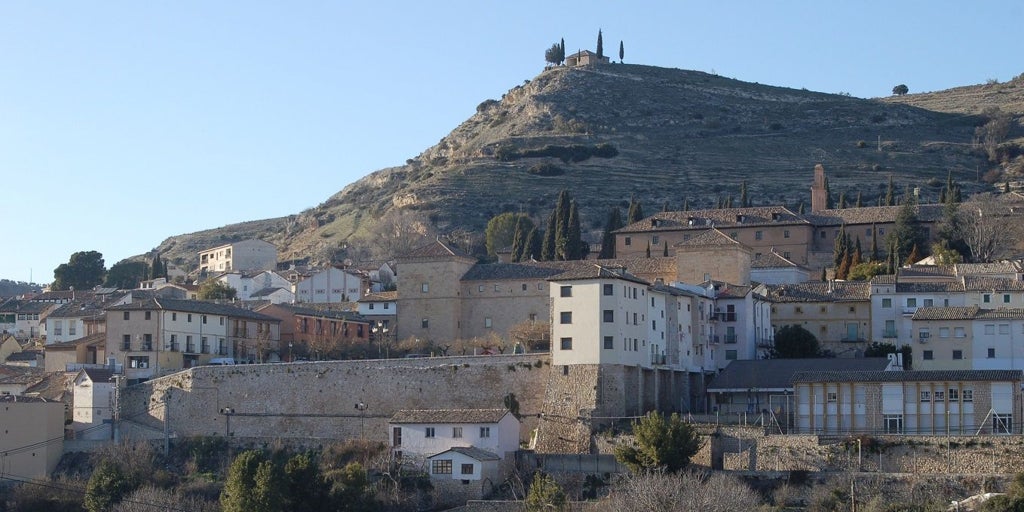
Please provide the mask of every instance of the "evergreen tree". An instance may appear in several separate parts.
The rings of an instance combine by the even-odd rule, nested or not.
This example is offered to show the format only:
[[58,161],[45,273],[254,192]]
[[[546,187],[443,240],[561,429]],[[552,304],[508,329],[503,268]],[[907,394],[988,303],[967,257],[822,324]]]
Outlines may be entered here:
[[863,207],[862,199],[862,195],[860,191],[858,191],[855,206],[856,208],[860,208]]
[[152,279],[158,279],[156,278],[166,277],[166,268],[162,262],[159,253],[156,253],[151,262],[150,269],[150,274]]
[[223,512],[245,512],[257,510],[257,500],[254,492],[256,475],[261,463],[266,461],[263,453],[255,450],[247,450],[236,456],[230,467],[229,472],[220,496],[220,501]]
[[540,231],[535,227],[527,234],[527,243],[521,256],[520,261],[528,261],[532,259],[540,260],[542,257],[542,239]]
[[551,261],[555,259],[556,249],[555,233],[557,232],[557,228],[556,211],[554,210],[549,214],[546,229],[543,236],[542,247],[539,260],[543,261]]
[[847,207],[846,203],[845,192],[840,192],[837,208],[841,209],[845,209]]
[[91,475],[87,485],[83,504],[85,509],[90,512],[107,512],[133,490],[135,486],[117,463],[104,459]]
[[560,38],[560,53],[561,59],[559,63],[560,64],[564,62],[565,56],[565,47],[564,38]]
[[647,242],[646,253],[646,257],[649,258],[651,257],[651,245],[650,241]]
[[555,209],[556,229],[554,237],[555,243],[555,259],[563,260],[568,259],[565,257],[569,227],[569,219],[571,211],[571,197],[568,191],[563,189],[559,194]]
[[748,195],[748,190],[747,183],[745,180],[741,182],[739,203],[740,207],[745,207],[749,206],[748,201],[749,200]]
[[733,206],[733,197],[730,195],[726,197],[725,208],[732,208]]
[[614,231],[622,227],[622,221],[620,212],[618,207],[613,206],[608,216],[602,236],[602,247],[598,258],[605,259],[610,259],[615,257],[615,240]]
[[689,211],[690,209],[689,201],[688,198],[684,198],[683,209],[683,211]]
[[50,287],[54,291],[62,291],[71,289],[80,290],[88,290],[103,282],[106,272],[104,261],[102,254],[96,251],[80,251],[72,254],[68,262],[60,265],[54,270],[54,280]]
[[695,428],[676,413],[666,416],[657,411],[651,411],[634,423],[633,427],[635,446],[621,445],[615,452],[616,459],[630,468],[633,472],[650,471],[664,471],[670,473],[677,473],[689,465],[691,459],[700,449],[703,443],[701,437]]
[[[914,246],[925,247],[927,239],[924,230],[918,220],[916,209],[917,204],[913,195],[907,195],[897,214],[894,226],[888,236],[890,240],[896,243],[898,255],[909,255]],[[895,261],[897,266],[902,259],[898,258]]]
[[627,225],[629,225],[639,221],[644,218],[642,207],[640,203],[635,197],[636,196],[631,196],[629,209],[627,215]]
[[825,196],[825,209],[833,209],[834,205],[830,188],[830,185],[828,177],[825,177],[824,182]]
[[624,41],[620,40],[619,53],[620,64],[623,63],[624,57],[624,47],[623,42]]
[[845,223],[841,227],[839,234],[834,241],[833,256],[833,266],[838,269],[843,260],[846,256],[848,245],[847,235],[845,229]]
[[314,458],[309,454],[296,454],[286,462],[284,469],[284,494],[286,505],[282,510],[306,510],[312,512],[327,512],[330,508],[330,487],[322,475]]
[[666,200],[663,204],[662,212],[669,212],[670,210],[670,208],[669,201]]
[[567,227],[566,244],[564,255],[564,260],[578,260],[583,258],[583,243],[581,237],[581,228],[578,207],[576,202],[572,201],[570,208],[569,222]]
[[568,506],[568,501],[564,492],[555,480],[551,477],[541,472],[534,473],[534,476],[529,491],[526,496],[524,502],[524,508],[528,512],[562,511]]
[[264,460],[258,466],[253,479],[253,508],[248,509],[249,512],[277,512],[283,510],[284,500],[283,476],[281,470],[272,460]]
[[596,49],[597,59],[600,60],[604,57],[603,48],[603,39],[601,30],[599,29],[597,40],[597,47]]
[[663,257],[668,257],[669,255],[669,249],[668,245],[667,240],[664,242],[663,253]]
[[512,262],[516,262],[520,261],[523,252],[525,248],[526,240],[526,232],[524,234],[521,219],[519,219],[516,224],[510,257]]
[[851,268],[863,262],[862,255],[861,240],[859,236],[856,239],[853,255],[852,261],[850,267]]
[[876,227],[873,223],[871,229],[872,244],[870,257],[871,261],[875,262],[880,261],[880,255],[879,251],[877,231]]
[[839,280],[845,280],[849,272],[851,259],[849,256],[849,253],[844,253],[840,263],[839,264],[836,269],[836,273],[835,278]]
[[892,174],[889,177],[887,190],[885,196],[884,202],[884,206],[895,206],[895,188]]

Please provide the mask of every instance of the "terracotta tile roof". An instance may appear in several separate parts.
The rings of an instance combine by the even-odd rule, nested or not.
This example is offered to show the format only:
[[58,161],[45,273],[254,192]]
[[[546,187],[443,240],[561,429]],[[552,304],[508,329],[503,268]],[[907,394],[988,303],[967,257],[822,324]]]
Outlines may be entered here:
[[398,291],[387,291],[385,292],[371,293],[363,296],[358,302],[364,303],[367,302],[391,302],[397,300],[398,296]]
[[808,224],[804,218],[783,206],[767,206],[765,207],[730,208],[666,212],[661,212],[619,229],[614,233],[629,233],[663,231],[674,231],[692,229],[706,229],[712,227],[729,227],[775,225]]
[[976,306],[932,307],[922,307],[917,309],[911,320],[967,320],[975,318],[980,310],[980,306]]
[[106,333],[101,332],[71,341],[60,343],[55,343],[44,346],[44,353],[48,351],[74,350],[76,346],[87,345],[95,345],[104,344],[106,339]]
[[979,313],[977,318],[982,319],[1017,320],[1024,319],[1024,308],[998,308],[994,309],[982,309]]
[[423,259],[455,257],[474,260],[476,259],[465,253],[459,249],[438,239],[427,244],[414,249],[403,255],[399,258],[405,260],[414,259]]
[[26,314],[41,314],[58,306],[57,304],[48,302],[38,302],[14,300],[13,299],[0,306],[0,312],[14,312]]
[[796,263],[779,255],[774,249],[766,253],[764,253],[754,259],[751,264],[751,268],[787,268],[800,267]]
[[720,281],[706,281],[698,285],[704,288],[714,287],[715,295],[716,298],[742,298],[747,296],[752,290],[752,286],[746,285],[740,285],[728,283]]
[[278,319],[243,308],[214,302],[182,299],[154,298],[123,305],[108,307],[108,311],[158,310],[163,310],[216,315],[264,321],[279,321]]
[[994,274],[1002,274],[1021,273],[1024,269],[1021,261],[999,261],[1001,262],[981,263],[961,263],[954,266],[957,275]]
[[964,284],[960,281],[949,281],[947,282],[913,282],[911,283],[897,282],[895,289],[896,293],[946,293],[965,292]]
[[863,281],[835,281],[830,283],[824,282],[809,282],[794,284],[768,285],[768,298],[773,302],[781,303],[794,302],[833,302],[870,301],[870,283]]
[[1008,278],[991,277],[975,275],[966,275],[962,277],[965,291],[1020,291],[1024,290],[1024,281]]
[[1022,377],[1022,370],[930,370],[926,371],[811,371],[799,372],[793,376],[793,382],[900,382],[979,381],[1020,381]]
[[452,447],[452,448],[428,457],[429,458],[434,458],[450,452],[456,452],[467,456],[479,461],[489,461],[500,460],[499,456],[491,452],[475,447]]
[[[806,219],[812,224],[818,227],[849,225],[881,224],[894,222],[899,211],[902,206],[875,206],[869,207],[824,210],[805,215]],[[918,220],[924,222],[935,222],[941,219],[943,214],[943,204],[920,204],[915,207]]]
[[952,265],[912,265],[898,269],[898,276],[903,277],[932,276],[954,277],[956,273],[956,268]]
[[888,365],[888,358],[857,358],[853,359],[823,358],[804,359],[734,360],[713,379],[706,389],[710,392],[735,391],[746,391],[752,388],[765,389],[791,389],[793,377],[796,372],[853,370],[862,371],[883,371]]
[[81,290],[65,290],[63,291],[49,291],[35,296],[30,299],[32,301],[42,302],[53,301],[61,301],[61,302],[69,300],[91,298],[96,294],[90,290],[83,291]]
[[498,423],[509,411],[505,409],[440,409],[418,410],[400,410],[392,416],[390,423],[395,424],[442,424],[475,423],[479,424],[488,423]]
[[688,247],[711,246],[736,246],[741,244],[715,227],[704,231],[699,234],[694,236],[689,239],[674,244],[674,247]]
[[651,284],[630,273],[623,267],[608,267],[592,263],[574,266],[549,278],[548,281],[561,281],[591,279],[619,279],[645,285]]
[[892,285],[896,283],[896,275],[890,274],[884,274],[882,275],[877,275],[872,278],[870,282],[873,285]]

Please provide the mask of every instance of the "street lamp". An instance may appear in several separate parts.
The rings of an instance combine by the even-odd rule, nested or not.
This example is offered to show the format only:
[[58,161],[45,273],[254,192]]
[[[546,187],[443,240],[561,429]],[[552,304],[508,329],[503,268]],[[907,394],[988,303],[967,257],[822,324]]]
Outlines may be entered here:
[[288,356],[289,362],[294,362],[294,357],[292,347],[293,349],[293,343],[289,341],[288,345],[289,351]]
[[[378,345],[378,355],[380,359],[382,356],[382,345],[386,343],[389,329],[387,325],[384,321],[378,320],[371,330]],[[387,356],[389,359],[389,344],[387,347]]]
[[365,412],[368,407],[365,403],[360,401],[355,404],[355,408],[360,412],[360,439],[364,439],[364,428]]
[[230,420],[231,416],[235,413],[234,409],[229,407],[225,407],[220,410],[221,414],[225,415],[226,419],[226,427],[225,438],[230,437],[231,433],[230,424]]

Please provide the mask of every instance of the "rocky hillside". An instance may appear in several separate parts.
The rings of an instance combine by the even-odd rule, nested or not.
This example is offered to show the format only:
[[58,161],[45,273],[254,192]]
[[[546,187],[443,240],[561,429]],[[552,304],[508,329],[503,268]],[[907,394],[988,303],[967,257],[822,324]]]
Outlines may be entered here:
[[482,100],[476,113],[433,146],[403,166],[375,171],[306,212],[284,218],[256,221],[170,238],[158,248],[172,258],[193,259],[200,248],[255,236],[279,245],[282,259],[310,256],[319,261],[343,253],[342,248],[381,248],[367,240],[387,237],[374,226],[394,218],[422,233],[481,232],[488,219],[503,211],[527,211],[541,226],[559,190],[567,187],[580,204],[585,229],[599,231],[610,205],[623,204],[634,194],[650,214],[666,205],[678,210],[686,199],[692,207],[712,207],[727,195],[737,197],[741,182],[746,181],[754,204],[786,204],[795,207],[807,202],[813,165],[825,164],[834,194],[862,192],[865,202],[875,201],[891,174],[900,185],[920,186],[925,199],[935,197],[949,170],[971,192],[986,187],[977,178],[989,167],[984,151],[972,144],[976,126],[984,122],[968,95],[960,95],[956,106],[938,110],[931,98],[942,93],[871,100],[749,83],[700,72],[635,65],[616,64],[583,68],[553,68],[508,91],[502,98]]

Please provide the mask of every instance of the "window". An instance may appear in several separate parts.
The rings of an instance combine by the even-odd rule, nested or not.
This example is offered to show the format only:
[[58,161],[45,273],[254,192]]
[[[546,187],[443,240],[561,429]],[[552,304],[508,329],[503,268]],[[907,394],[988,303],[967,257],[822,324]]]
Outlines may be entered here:
[[955,360],[962,360],[963,358],[963,351],[961,350],[953,350],[952,355],[952,359]]
[[884,428],[886,434],[903,434],[903,414],[885,414],[883,417]]
[[145,311],[144,314],[144,319],[147,320],[151,320],[151,311]]
[[203,324],[207,324],[207,316],[203,314],[201,319]]
[[429,291],[429,283],[421,283],[421,293],[428,293]]
[[784,230],[783,234],[784,238],[790,238],[790,231],[788,230]]
[[725,352],[725,356],[726,360],[737,360],[738,356],[738,354],[737,350],[726,350]]
[[987,358],[995,358],[995,348],[988,348],[987,351]]
[[1009,324],[999,324],[998,327],[998,333],[1001,335],[1008,335],[1010,330]]
[[426,427],[424,437],[427,438],[434,438],[435,436],[435,428],[433,427]]
[[603,322],[608,323],[613,323],[614,321],[614,310],[603,310]]
[[374,305],[373,303],[369,303],[368,308],[369,310],[373,310],[374,309]]
[[149,356],[133,356],[128,358],[128,364],[129,368],[141,369],[145,369],[149,367]]
[[479,285],[478,286],[478,292],[483,293],[485,288],[483,284]]
[[985,324],[984,327],[984,334],[988,335],[992,335],[995,334],[995,324]]
[[922,354],[924,360],[933,360],[934,358],[933,351],[931,350],[924,350]]
[[432,474],[452,474],[453,463],[451,459],[440,459],[431,461],[431,470]]
[[463,432],[462,427],[460,426],[455,426],[457,427],[453,427],[452,437],[455,438],[462,438]]
[[176,321],[177,317],[176,316],[176,312],[172,312],[172,321]]
[[1012,421],[1012,414],[1007,413],[1005,414],[993,413],[992,420],[992,429],[994,434],[1008,434],[1012,433],[1013,422]]
[[560,313],[560,324],[572,324],[572,311],[564,311]]
[[492,318],[490,317],[485,317],[484,320],[484,327],[488,329],[492,328]]
[[959,400],[959,390],[956,388],[950,388],[948,391],[948,395],[949,401],[953,402]]
[[470,463],[463,463],[465,464],[461,464],[461,468],[460,470],[462,475],[472,475],[474,472],[474,464]]
[[570,337],[564,337],[560,339],[560,346],[561,350],[572,350],[572,338]]
[[734,232],[736,231],[729,233],[729,237],[735,240],[736,239],[738,238],[738,232]]
[[1010,295],[1008,294],[1004,294],[1003,297],[1003,303],[1010,303]]
[[652,238],[652,245],[656,245],[660,243],[660,238],[658,235],[654,235]]
[[885,308],[891,308],[892,306],[892,299],[890,298],[883,298],[882,301],[882,307]]
[[612,296],[613,294],[613,285],[611,284],[604,284],[603,287],[603,295],[606,296]]
[[920,394],[920,401],[923,402],[931,402],[931,392],[929,391],[921,391]]
[[923,306],[926,307],[932,307],[934,304],[934,300],[932,299],[923,299]]
[[143,337],[144,335],[142,350],[152,350],[152,334],[144,334]]
[[907,298],[906,301],[906,306],[909,308],[913,307],[917,307],[917,299],[915,298]]
[[127,351],[131,350],[131,335],[125,334],[123,336],[122,349],[123,351]]
[[983,294],[983,302],[986,303],[990,303],[991,301],[991,294]]
[[494,290],[495,292],[499,292],[500,290],[500,286],[499,284],[495,284],[494,286]]
[[628,236],[624,238],[624,245],[626,246],[630,246],[631,244],[631,237]]
[[480,438],[489,438],[491,434],[491,430],[490,427],[480,427]]
[[787,260],[791,259],[791,253],[788,251],[784,251],[783,254],[783,258],[787,259]]
[[939,337],[942,338],[948,338],[950,333],[949,328],[947,327],[940,327],[939,330]]
[[830,403],[836,403],[837,401],[837,392],[827,392],[826,397],[827,402]]
[[763,238],[763,231],[757,230],[759,231],[755,231],[755,240],[762,240]]
[[127,321],[130,320],[130,312],[128,311],[124,311],[123,314],[123,320]]
[[425,328],[423,329],[429,328],[429,320],[426,318],[422,318],[421,321],[421,328]]
[[192,314],[187,314],[187,322],[190,323],[192,322]]
[[561,286],[560,289],[560,297],[572,297],[572,286],[567,285],[565,286]]
[[614,347],[614,337],[612,336],[605,336],[603,341],[603,345],[604,349],[613,349]]
[[973,402],[973,389],[963,389],[962,392],[962,401],[965,402]]
[[954,330],[954,337],[957,338],[964,338],[966,337],[965,328],[963,327],[955,327]]
[[527,291],[528,287],[529,286],[525,283],[524,282],[521,286],[521,290],[523,291]]

